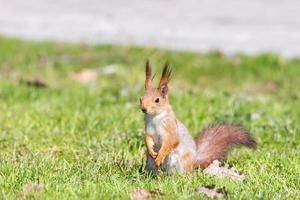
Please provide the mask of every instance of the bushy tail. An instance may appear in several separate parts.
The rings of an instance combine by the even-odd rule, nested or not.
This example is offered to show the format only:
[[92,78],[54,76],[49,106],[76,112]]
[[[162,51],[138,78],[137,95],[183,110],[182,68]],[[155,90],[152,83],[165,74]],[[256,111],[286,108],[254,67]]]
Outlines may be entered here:
[[235,146],[241,146],[243,145],[255,149],[256,147],[256,141],[250,136],[248,132],[238,125],[232,125],[220,124],[218,125],[212,126],[202,131],[200,135],[196,138],[195,143],[196,141],[197,150],[196,167],[200,167],[204,169],[211,163],[215,160],[222,160],[230,149]]

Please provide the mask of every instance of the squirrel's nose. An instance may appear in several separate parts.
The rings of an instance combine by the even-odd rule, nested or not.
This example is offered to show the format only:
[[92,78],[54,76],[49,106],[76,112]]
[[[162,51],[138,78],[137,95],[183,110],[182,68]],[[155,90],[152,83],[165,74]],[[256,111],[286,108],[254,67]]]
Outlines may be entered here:
[[145,108],[141,108],[142,112],[147,113],[147,109]]

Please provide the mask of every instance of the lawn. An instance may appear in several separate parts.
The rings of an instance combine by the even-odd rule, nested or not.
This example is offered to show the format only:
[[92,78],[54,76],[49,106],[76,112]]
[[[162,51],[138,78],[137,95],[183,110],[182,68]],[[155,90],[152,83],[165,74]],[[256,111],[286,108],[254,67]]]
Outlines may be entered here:
[[[205,197],[194,192],[197,187],[204,185],[213,185],[217,188],[225,188],[228,199],[298,199],[300,195],[300,59],[285,59],[277,55],[269,53],[252,56],[241,55],[227,56],[217,51],[204,54],[185,52],[177,52],[148,48],[103,45],[93,46],[81,44],[67,44],[44,42],[30,42],[4,38],[0,38],[0,195],[2,199],[127,199],[135,188],[143,188],[156,193],[153,198],[164,199],[201,199]],[[139,98],[143,92],[144,70],[144,62],[148,57],[152,63],[153,70],[160,73],[164,62],[168,60],[174,71],[170,85],[170,101],[178,117],[189,129],[193,135],[213,122],[233,122],[243,124],[258,141],[258,150],[239,149],[231,152],[226,162],[244,174],[246,178],[243,183],[226,179],[221,179],[204,174],[199,170],[190,174],[182,175],[151,177],[144,171],[145,153],[143,134],[143,115],[139,108]],[[81,69],[96,69],[98,76],[96,81],[82,83],[73,78]],[[25,83],[39,76],[46,84],[46,87],[37,87]],[[29,188],[35,183],[36,190]]]

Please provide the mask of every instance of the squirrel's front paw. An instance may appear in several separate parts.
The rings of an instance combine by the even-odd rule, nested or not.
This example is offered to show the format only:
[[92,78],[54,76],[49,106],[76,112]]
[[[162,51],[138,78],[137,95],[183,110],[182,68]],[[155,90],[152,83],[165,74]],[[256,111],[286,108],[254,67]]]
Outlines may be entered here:
[[161,157],[157,157],[155,160],[155,164],[158,169],[162,164],[164,160],[165,159],[159,158]]
[[156,152],[152,150],[147,153],[154,159],[157,157],[158,153],[157,154]]

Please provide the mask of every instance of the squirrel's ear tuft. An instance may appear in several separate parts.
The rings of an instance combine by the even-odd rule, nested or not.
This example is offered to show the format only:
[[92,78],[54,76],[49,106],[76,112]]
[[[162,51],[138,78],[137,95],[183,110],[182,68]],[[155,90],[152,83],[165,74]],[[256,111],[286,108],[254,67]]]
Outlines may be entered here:
[[168,62],[167,62],[164,67],[161,78],[159,83],[159,87],[158,87],[160,91],[163,95],[167,95],[168,91],[168,82],[170,81],[171,73],[172,72],[169,66]]
[[152,72],[151,67],[148,59],[146,60],[145,73],[145,89],[148,89],[152,87],[152,78],[151,80]]

